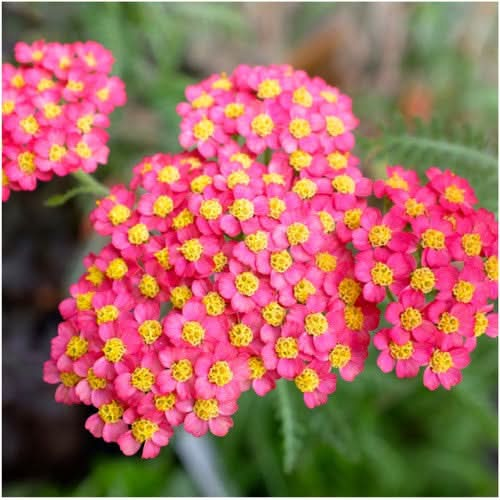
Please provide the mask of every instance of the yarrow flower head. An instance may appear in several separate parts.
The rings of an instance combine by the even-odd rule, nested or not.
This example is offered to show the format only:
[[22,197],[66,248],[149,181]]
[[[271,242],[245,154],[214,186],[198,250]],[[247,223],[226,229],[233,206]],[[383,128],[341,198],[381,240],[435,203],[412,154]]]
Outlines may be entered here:
[[47,43],[42,40],[29,45],[23,42],[17,43],[14,50],[17,67],[8,63],[2,64],[3,169],[3,201],[7,200],[11,191],[34,190],[38,181],[49,181],[54,175],[63,176],[80,169],[86,172],[94,172],[98,165],[106,163],[109,151],[107,146],[108,136],[105,130],[109,125],[108,115],[117,107],[125,104],[126,96],[123,82],[117,76],[109,76],[114,61],[112,53],[96,42],[78,42],[71,44]]
[[[457,382],[480,335],[496,336],[497,319],[489,304],[497,278],[495,226],[471,218],[471,191],[458,177],[454,185],[464,191],[463,202],[440,202],[451,175],[440,178],[434,169],[427,187],[420,187],[418,177],[398,167],[390,171],[390,181],[378,181],[375,195],[388,197],[392,204],[386,214],[367,206],[373,183],[363,175],[352,152],[356,122],[349,98],[321,80],[286,66],[254,67],[240,66],[230,75],[214,75],[186,90],[187,102],[179,104],[182,153],[147,156],[134,169],[129,186],[115,186],[89,216],[95,231],[109,240],[101,251],[84,259],[86,270],[59,308],[64,318],[45,367],[45,381],[57,384],[56,400],[70,404],[83,403],[97,408],[85,426],[96,436],[117,443],[126,455],[141,450],[144,458],[154,457],[179,425],[196,437],[207,433],[224,436],[232,426],[240,395],[251,389],[261,397],[273,389],[281,378],[301,393],[308,408],[325,404],[339,382],[351,382],[363,371],[372,333],[377,329],[380,315],[377,305],[388,299],[386,318],[391,326],[376,334],[374,344],[381,352],[378,364],[385,373],[395,368],[397,377],[416,376],[423,366],[425,385],[433,390],[440,384],[448,389]],[[78,82],[80,68],[59,68],[57,73]],[[69,57],[67,47],[58,49],[59,58]],[[80,93],[80,86],[72,83],[68,92]],[[403,213],[410,196],[410,213]]]

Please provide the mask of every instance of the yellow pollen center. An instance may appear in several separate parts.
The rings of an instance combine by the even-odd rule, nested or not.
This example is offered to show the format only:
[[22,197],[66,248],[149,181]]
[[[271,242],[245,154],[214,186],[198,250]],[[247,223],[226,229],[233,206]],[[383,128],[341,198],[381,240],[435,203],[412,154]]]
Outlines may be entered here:
[[258,230],[254,233],[247,235],[244,240],[245,244],[249,250],[255,253],[261,252],[267,248],[268,244],[268,236],[266,232]]
[[177,399],[175,393],[171,393],[166,395],[154,395],[154,403],[155,407],[158,411],[165,412],[172,410],[175,404]]
[[259,286],[259,278],[250,272],[244,272],[237,275],[235,279],[235,284],[236,288],[240,294],[247,296],[253,296],[257,290]]
[[194,126],[193,131],[194,136],[197,140],[204,141],[210,138],[213,134],[215,130],[215,126],[213,122],[207,118],[203,118]]
[[331,233],[335,230],[336,224],[334,219],[331,214],[325,211],[319,211],[317,214],[319,218],[323,228],[324,233],[327,234]]
[[66,69],[71,65],[71,61],[69,57],[67,56],[62,56],[59,60],[59,68],[62,69]]
[[470,233],[462,236],[461,241],[462,247],[467,256],[476,256],[480,255],[482,248],[482,243],[481,239],[480,234],[474,233]]
[[96,92],[96,95],[100,101],[104,101],[108,100],[110,93],[110,92],[109,88],[105,87],[100,89]]
[[354,230],[360,227],[361,220],[362,210],[358,208],[350,209],[345,212],[343,218],[344,223],[349,229]]
[[402,345],[397,344],[391,341],[389,344],[389,351],[393,359],[400,360],[405,360],[410,359],[413,354],[413,350],[414,350],[412,341],[411,340],[406,343]]
[[32,59],[37,62],[41,60],[43,57],[44,53],[40,50],[34,50],[32,53]]
[[400,315],[400,321],[402,326],[405,330],[410,331],[418,327],[422,324],[422,316],[419,310],[412,307],[407,307]]
[[458,331],[460,325],[459,320],[456,316],[454,316],[447,312],[443,312],[440,316],[440,318],[437,326],[439,330],[446,334],[454,333]]
[[444,373],[454,366],[452,357],[450,353],[441,351],[436,349],[432,355],[430,362],[430,366],[432,370],[436,373]]
[[20,124],[25,133],[32,135],[36,134],[39,130],[39,125],[36,119],[33,115],[28,115],[27,117],[23,118],[20,122]]
[[202,301],[205,306],[206,311],[209,316],[218,316],[222,314],[226,309],[226,305],[224,299],[216,292],[209,292],[203,297]]
[[202,193],[206,188],[207,187],[212,184],[212,178],[207,175],[203,174],[199,176],[198,176],[191,181],[190,185],[191,191],[195,192],[196,193]]
[[139,326],[138,331],[140,335],[143,339],[145,343],[149,345],[153,343],[161,336],[162,332],[162,327],[160,322],[156,320],[146,320]]
[[266,185],[273,184],[285,185],[285,181],[282,175],[277,173],[272,172],[274,173],[267,173],[262,175],[263,180]]
[[445,248],[445,235],[440,231],[433,229],[426,229],[421,236],[421,243],[423,248],[430,248],[436,250],[441,250]]
[[14,111],[15,107],[15,102],[12,100],[7,100],[2,103],[2,114],[7,115],[11,114]]
[[330,136],[335,137],[344,133],[345,131],[345,127],[343,121],[339,118],[334,116],[330,116],[326,118],[326,127],[327,131]]
[[303,393],[312,392],[318,388],[320,382],[319,377],[316,371],[310,368],[305,368],[299,375],[295,377],[294,382],[298,389]]
[[355,331],[359,331],[362,329],[364,321],[364,316],[361,308],[353,305],[346,305],[344,312],[344,320],[348,328]]
[[87,373],[87,381],[89,385],[92,390],[101,390],[105,388],[107,384],[106,379],[101,377],[97,377],[94,372],[95,371],[91,368],[90,368]]
[[24,152],[19,154],[17,159],[18,161],[18,165],[21,171],[28,175],[32,175],[36,168],[35,161],[34,163],[35,155],[28,151]]
[[316,289],[310,281],[306,279],[302,279],[294,285],[293,290],[293,294],[298,303],[305,304],[308,298],[312,295],[316,293]]
[[171,368],[171,372],[172,378],[178,382],[185,382],[189,380],[193,375],[193,367],[191,362],[187,359],[182,359],[172,364]]
[[142,296],[153,299],[157,296],[160,291],[160,288],[158,283],[154,276],[145,273],[142,277],[138,285],[139,290]]
[[327,161],[330,167],[334,170],[342,170],[346,168],[347,166],[348,161],[347,154],[343,154],[339,152],[334,152],[327,155]]
[[245,106],[241,103],[230,103],[225,106],[224,112],[225,116],[230,119],[235,119],[243,115],[243,114],[245,110]]
[[137,442],[142,443],[146,441],[151,439],[158,430],[158,424],[147,419],[141,419],[134,421],[131,427],[131,431],[134,438]]
[[484,313],[480,312],[477,312],[474,316],[474,335],[477,337],[483,335],[486,331],[488,327],[489,323],[489,321],[487,317]]
[[270,263],[273,270],[277,272],[282,273],[286,271],[292,265],[293,261],[291,255],[285,250],[280,251],[272,253],[270,259]]
[[253,380],[259,379],[263,377],[267,371],[264,365],[262,358],[255,356],[253,356],[248,359],[248,365],[250,372],[250,379]]
[[205,93],[202,93],[201,95],[192,101],[192,106],[194,109],[207,108],[211,107],[213,105],[214,101],[213,97],[209,94]]
[[330,363],[333,368],[342,368],[351,360],[352,356],[351,350],[348,345],[341,344],[337,344],[333,350],[329,354],[329,358]]
[[459,189],[456,185],[452,184],[453,185],[448,186],[445,190],[444,196],[446,200],[452,203],[463,203],[464,199],[464,190],[460,188]]
[[345,194],[351,194],[355,192],[355,182],[350,176],[342,174],[336,177],[332,180],[332,185],[334,189],[340,193]]
[[414,198],[408,198],[405,202],[404,207],[405,205],[405,213],[409,216],[414,218],[418,216],[423,215],[425,212],[425,205],[422,203],[417,202]]
[[242,170],[238,170],[233,172],[227,177],[227,185],[230,189],[234,189],[235,186],[240,185],[248,185],[250,182],[250,177]]
[[97,62],[93,54],[93,53],[90,52],[86,54],[83,57],[88,66],[92,67],[96,66]]
[[246,199],[236,199],[229,208],[229,212],[236,218],[241,221],[245,221],[253,217],[254,213],[254,206],[252,202]]
[[160,195],[155,201],[153,205],[153,214],[158,217],[164,218],[169,215],[172,211],[174,207],[173,201],[171,197],[166,195]]
[[193,411],[198,418],[204,421],[208,421],[215,418],[219,415],[219,410],[218,403],[216,399],[211,399],[205,400],[201,399],[197,399],[193,407]]
[[92,155],[92,151],[88,145],[85,142],[82,141],[78,142],[75,148],[75,150],[76,154],[82,158],[87,159],[91,157]]
[[194,216],[188,209],[184,209],[173,219],[172,224],[173,229],[177,230],[182,229],[188,226],[194,222]]
[[108,218],[114,227],[115,226],[120,225],[128,220],[131,214],[130,209],[126,206],[122,204],[117,204],[112,207],[108,213]]
[[296,181],[292,189],[293,192],[297,194],[300,198],[304,200],[311,199],[316,194],[317,190],[317,186],[314,182],[309,179],[301,179]]
[[289,124],[289,131],[292,136],[297,139],[301,139],[307,137],[311,134],[311,127],[309,123],[306,119],[298,118],[294,118]]
[[280,359],[295,359],[298,354],[298,344],[297,340],[293,337],[281,337],[277,339],[275,346],[275,351],[277,355]]
[[167,270],[171,268],[171,265],[169,259],[169,252],[168,248],[164,248],[154,253],[154,256],[156,260],[162,267],[163,268]]
[[84,87],[84,83],[80,81],[70,80],[69,80],[66,86],[67,89],[74,92],[79,92],[83,91]]
[[309,167],[312,162],[312,156],[308,153],[304,151],[297,149],[290,154],[289,161],[290,165],[297,171],[300,171],[305,168]]
[[316,265],[321,271],[326,272],[331,272],[335,270],[337,266],[337,258],[333,255],[327,252],[321,252],[316,255],[315,260]]
[[70,358],[75,361],[80,358],[88,352],[88,341],[80,336],[72,336],[67,345],[65,353]]
[[263,113],[258,115],[254,117],[251,123],[251,128],[253,132],[257,135],[261,137],[265,137],[269,135],[273,132],[274,128],[274,123],[272,119],[269,115]]
[[310,313],[305,318],[305,330],[309,335],[314,336],[318,336],[323,334],[327,331],[328,327],[328,322],[324,315],[320,313]]
[[251,157],[244,153],[234,153],[230,158],[231,163],[232,162],[236,162],[240,163],[245,169],[251,168],[250,167],[253,161]]
[[136,245],[140,245],[146,243],[149,239],[149,232],[147,227],[144,223],[140,223],[131,227],[128,231],[128,240],[131,244]]
[[85,279],[91,283],[95,286],[99,286],[102,282],[104,279],[104,275],[94,264],[87,269],[87,273],[85,277]]
[[97,324],[101,324],[114,321],[119,318],[119,311],[116,306],[109,304],[111,305],[106,305],[96,310]]
[[153,372],[147,368],[143,367],[137,367],[133,372],[131,378],[131,385],[135,388],[144,393],[149,392],[155,381],[155,378]]
[[381,262],[377,262],[373,267],[371,271],[371,275],[373,283],[380,286],[390,286],[393,282],[393,271],[385,264]]
[[426,267],[422,267],[414,270],[411,274],[411,278],[410,285],[414,290],[420,291],[424,293],[429,293],[434,289],[435,283],[435,276],[433,272],[430,268]]
[[467,303],[471,302],[475,291],[475,287],[472,283],[463,280],[459,280],[454,286],[452,290],[453,295],[458,302]]
[[62,372],[64,373],[60,373],[60,379],[64,386],[69,387],[74,387],[81,379],[82,378],[75,373],[73,372]]
[[284,201],[279,198],[275,197],[273,197],[269,199],[269,216],[274,219],[278,219],[281,215],[286,209],[286,205]]
[[297,245],[305,243],[309,238],[310,232],[307,226],[303,223],[295,222],[288,227],[286,231],[287,238],[290,245]]
[[179,250],[187,261],[192,262],[196,262],[201,258],[203,251],[203,246],[197,238],[192,238],[194,239],[187,240],[180,246]]
[[338,99],[337,95],[335,93],[328,91],[321,91],[320,94],[327,102],[332,103],[336,103]]
[[398,174],[397,173],[393,173],[391,177],[387,179],[386,184],[390,187],[396,189],[401,189],[405,191],[408,191],[409,187],[407,181]]
[[259,84],[257,93],[257,97],[261,99],[267,99],[276,97],[281,94],[281,89],[280,85],[278,81],[273,79],[266,79]]
[[53,162],[57,162],[61,160],[66,154],[67,150],[65,147],[58,144],[53,144],[50,149],[49,152],[49,160]]
[[76,299],[76,306],[79,311],[87,311],[91,309],[92,307],[92,300],[95,292],[91,291],[89,292],[84,293],[80,294],[77,294]]
[[111,403],[105,404],[100,407],[98,413],[101,419],[106,423],[115,423],[119,421],[123,415],[124,411],[123,407],[117,402],[113,400]]
[[268,304],[262,308],[261,313],[263,318],[269,325],[277,327],[282,325],[286,315],[286,309],[277,302],[273,301]]
[[375,225],[369,230],[368,237],[370,244],[374,247],[379,247],[386,246],[391,240],[392,236],[392,232],[390,228],[383,224],[381,225]]
[[313,97],[305,87],[300,87],[294,91],[292,98],[292,102],[307,108],[311,107],[313,102]]
[[188,321],[183,324],[182,330],[182,339],[186,342],[190,344],[195,347],[200,345],[203,341],[205,336],[205,330],[199,322],[195,321]]
[[361,294],[361,285],[356,281],[350,278],[344,278],[340,283],[338,288],[339,298],[345,303],[349,305],[353,305]]
[[94,120],[94,116],[92,114],[88,114],[81,117],[77,120],[77,126],[82,133],[89,133],[92,129],[93,124]]
[[250,327],[243,323],[237,323],[233,324],[229,332],[229,336],[230,342],[233,346],[238,347],[246,347],[252,342],[253,338],[253,333]]
[[122,340],[118,338],[112,338],[107,340],[102,350],[106,359],[107,360],[113,363],[119,362],[122,359],[126,352],[126,347]]
[[231,369],[227,361],[216,361],[211,367],[208,373],[208,381],[220,387],[227,385],[233,378],[233,374]]
[[191,299],[192,293],[190,289],[185,285],[180,285],[182,286],[174,287],[171,291],[170,301],[175,308],[181,309],[187,301]]
[[487,275],[488,279],[492,281],[498,281],[498,260],[497,256],[493,255],[486,259],[484,263],[484,270]]
[[179,180],[180,179],[180,175],[179,171],[176,167],[171,165],[168,165],[161,168],[158,172],[157,176],[157,180],[162,183],[171,184]]
[[19,89],[20,88],[24,87],[25,83],[25,81],[22,75],[18,73],[12,78],[10,82],[12,86]]

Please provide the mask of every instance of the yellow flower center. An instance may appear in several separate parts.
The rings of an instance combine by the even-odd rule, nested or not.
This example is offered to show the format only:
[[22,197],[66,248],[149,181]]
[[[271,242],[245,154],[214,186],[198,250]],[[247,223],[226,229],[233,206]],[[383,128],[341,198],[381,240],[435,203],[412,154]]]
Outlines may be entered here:
[[327,102],[332,103],[336,103],[338,99],[337,95],[335,93],[328,91],[321,91],[320,94]]
[[172,364],[171,368],[171,372],[172,378],[178,382],[185,382],[189,380],[193,374],[193,367],[191,362],[187,359],[182,359]]
[[327,331],[328,327],[328,322],[324,315],[320,313],[310,313],[305,318],[305,330],[309,335],[314,336],[318,336],[323,334]]
[[44,53],[40,50],[34,50],[32,53],[32,59],[37,62],[41,60],[43,57]]
[[237,323],[233,324],[229,332],[229,338],[232,345],[236,347],[246,347],[252,342],[253,338],[253,333],[250,327],[243,323]]
[[212,177],[211,177],[207,175],[203,174],[199,176],[198,176],[191,181],[190,185],[191,191],[195,192],[196,193],[202,193],[206,188],[207,187],[212,184]]
[[418,216],[423,215],[425,212],[425,205],[422,203],[417,202],[414,198],[408,198],[405,202],[404,206],[405,208],[405,213],[409,216],[414,218]]
[[119,311],[117,307],[113,305],[106,305],[96,310],[97,322],[99,324],[115,321],[119,316]]
[[213,134],[215,130],[215,126],[213,122],[207,118],[203,118],[194,126],[193,131],[194,136],[197,140],[204,141],[210,138]]
[[266,249],[268,245],[268,236],[266,232],[258,230],[254,233],[247,235],[244,240],[245,244],[249,250],[255,253],[261,252],[261,251]]
[[385,264],[381,262],[377,262],[371,271],[371,275],[373,283],[377,285],[384,286],[390,286],[393,282],[393,271]]
[[138,331],[140,335],[143,339],[145,343],[149,345],[153,343],[161,336],[162,332],[162,327],[160,322],[156,320],[146,320],[139,326]]
[[240,185],[248,185],[250,182],[250,177],[242,170],[238,170],[233,172],[228,176],[227,181],[227,185],[230,189],[234,189],[235,186]]
[[2,114],[7,115],[11,114],[14,111],[15,107],[15,102],[12,100],[7,100],[2,103]]
[[265,173],[267,174],[263,174],[262,178],[264,182],[266,185],[273,184],[285,185],[285,183],[284,179],[282,175],[277,173]]
[[243,115],[243,114],[245,110],[245,106],[241,103],[234,103],[234,102],[226,105],[224,109],[224,113],[227,118],[231,119],[235,119]]
[[92,114],[88,114],[81,117],[77,120],[77,126],[82,133],[88,133],[92,130],[92,126],[94,121],[94,117]]
[[434,288],[435,284],[435,276],[433,272],[429,267],[425,267],[415,269],[411,274],[411,278],[410,285],[414,290],[420,291],[423,293],[427,293],[431,292]]
[[104,275],[94,264],[87,269],[87,273],[85,277],[85,279],[91,283],[95,286],[99,286],[102,282],[104,279]]
[[440,318],[437,326],[439,330],[446,334],[449,334],[457,332],[459,328],[459,319],[447,312],[443,312],[440,316]]
[[305,304],[308,298],[316,292],[316,288],[314,286],[308,279],[302,279],[294,285],[293,289],[293,293],[296,300],[301,304]]
[[77,155],[84,159],[89,159],[92,155],[92,151],[88,145],[85,142],[81,141],[79,142],[78,142],[75,148],[75,151]]
[[286,315],[286,309],[277,302],[273,301],[268,304],[262,308],[261,313],[263,318],[269,325],[277,327],[282,325]]
[[66,155],[67,149],[63,146],[57,144],[53,144],[50,149],[49,152],[49,160],[53,162],[57,162],[59,161]]
[[140,245],[146,243],[149,239],[149,233],[148,229],[146,225],[142,223],[138,223],[132,227],[128,230],[128,240],[131,244],[136,245]]
[[74,387],[81,379],[82,378],[75,373],[73,372],[64,372],[60,374],[60,379],[64,386],[69,387]]
[[454,286],[452,290],[453,295],[458,302],[467,303],[471,302],[473,295],[475,291],[475,287],[472,283],[463,280],[459,280]]
[[84,83],[80,81],[70,80],[69,80],[66,86],[67,89],[74,92],[79,92],[83,91],[84,87]]
[[105,388],[107,384],[106,379],[101,377],[97,377],[94,372],[95,371],[91,368],[90,367],[87,373],[87,381],[89,385],[92,390],[101,390]]
[[213,256],[214,266],[214,271],[217,272],[221,272],[225,267],[227,265],[228,259],[224,253],[223,252],[219,252]]
[[300,87],[293,92],[292,101],[294,103],[308,108],[312,106],[313,100],[312,96],[305,87]]
[[293,261],[291,255],[285,250],[280,251],[272,253],[270,259],[271,266],[274,271],[281,273],[285,272],[292,265]]
[[226,306],[224,299],[216,292],[209,292],[203,297],[202,301],[205,306],[207,314],[210,316],[218,316],[222,314],[225,310]]
[[331,214],[325,211],[319,211],[317,214],[319,218],[323,228],[324,233],[327,234],[331,233],[335,230],[336,224],[334,219]]
[[309,123],[306,119],[300,118],[294,118],[289,124],[289,131],[292,136],[297,139],[308,137],[311,133],[311,128]]
[[326,272],[331,272],[335,270],[337,266],[337,258],[333,255],[327,252],[321,252],[316,255],[315,260],[316,265],[321,271]]
[[436,349],[432,355],[430,362],[430,366],[432,370],[436,373],[442,373],[446,372],[453,367],[453,360],[451,354],[448,352],[444,352]]
[[28,175],[32,175],[36,168],[35,161],[34,163],[35,155],[28,151],[24,152],[19,154],[17,159],[18,161],[18,165],[21,171]]
[[67,345],[65,353],[70,358],[75,361],[80,358],[88,352],[88,341],[80,336],[72,336]]
[[158,425],[150,420],[146,419],[140,419],[135,421],[134,421],[131,427],[131,431],[134,438],[137,442],[142,443],[152,438],[154,434],[158,431]]
[[173,201],[171,197],[166,195],[158,196],[153,205],[153,214],[159,217],[164,218],[171,213],[174,207]]
[[379,247],[386,246],[391,240],[392,236],[392,232],[390,228],[383,224],[381,225],[375,225],[369,230],[368,237],[370,244],[374,247]]
[[233,378],[233,374],[231,369],[227,361],[216,361],[211,367],[208,373],[208,380],[212,383],[220,387],[227,385]]
[[405,330],[410,331],[418,327],[422,324],[422,316],[419,310],[412,307],[407,307],[400,315],[400,320],[401,324]]
[[122,204],[114,205],[108,213],[108,218],[114,227],[115,226],[120,225],[128,220],[131,214],[130,209],[126,206]]
[[214,81],[211,85],[213,89],[217,89],[229,91],[232,87],[232,83],[231,82],[227,77],[225,73],[222,73],[220,78]]
[[406,343],[402,345],[397,344],[391,341],[389,344],[389,351],[393,359],[400,360],[405,360],[410,359],[412,355],[414,350],[412,341],[411,340]]
[[108,100],[110,92],[109,88],[105,87],[100,89],[96,92],[96,96],[97,96],[99,100],[104,101]]
[[426,229],[421,236],[422,248],[430,248],[436,250],[441,250],[445,248],[445,235],[440,231],[433,229]]
[[106,270],[106,276],[113,280],[117,280],[122,279],[126,275],[128,271],[128,267],[126,263],[123,259],[119,258],[114,258],[109,264]]
[[175,393],[170,393],[166,395],[154,395],[154,403],[155,407],[158,411],[165,412],[169,411],[173,408],[175,404],[177,399]]
[[202,420],[207,421],[217,417],[219,413],[218,403],[216,399],[211,399],[205,400],[201,399],[197,399],[193,407],[193,411],[198,418]]
[[348,161],[347,154],[343,154],[339,152],[334,152],[327,155],[327,161],[330,167],[334,170],[342,170],[346,168],[347,166]]
[[481,239],[480,234],[474,233],[469,233],[462,236],[461,241],[462,247],[467,256],[476,256],[480,255],[482,248],[482,243]]
[[255,356],[248,358],[248,365],[250,372],[250,379],[253,380],[262,378],[265,374],[267,370],[264,365],[262,358]]
[[289,161],[290,165],[297,171],[300,171],[305,168],[309,167],[312,162],[312,156],[308,153],[304,151],[297,149],[290,154]]
[[484,270],[487,275],[488,279],[492,281],[498,281],[498,259],[496,255],[488,257],[484,263]]
[[316,194],[317,190],[317,186],[314,182],[309,179],[301,179],[296,181],[292,189],[293,192],[297,194],[300,198],[304,200],[311,199]]
[[211,107],[213,105],[214,101],[213,97],[209,94],[208,94],[204,92],[203,93],[192,101],[192,106],[194,109],[207,108]]
[[273,197],[269,199],[269,216],[274,219],[278,219],[281,215],[286,209],[286,205],[284,201],[279,198],[275,197]]
[[280,359],[295,359],[298,354],[298,344],[297,340],[293,337],[281,337],[277,339],[275,346],[275,351],[277,355]]
[[287,238],[290,245],[297,245],[305,243],[309,238],[310,232],[306,225],[302,223],[295,222],[288,227],[286,231]]
[[182,339],[186,342],[190,344],[195,347],[200,345],[203,341],[205,336],[205,330],[199,322],[195,321],[188,321],[184,323],[182,330]]
[[194,222],[194,216],[188,209],[184,209],[173,219],[172,224],[173,229],[177,230],[182,229],[188,226]]
[[126,347],[122,340],[118,338],[111,338],[106,341],[104,346],[102,350],[107,361],[114,363],[118,362],[122,359],[126,352]]
[[326,125],[327,131],[330,136],[335,137],[344,133],[345,131],[345,127],[343,121],[339,118],[334,116],[330,116],[326,118]]
[[281,89],[280,85],[278,81],[274,79],[266,79],[259,84],[257,93],[257,97],[261,99],[267,99],[276,97],[281,94]]
[[18,89],[23,87],[25,85],[25,81],[22,75],[21,74],[17,74],[10,80],[11,85]]
[[320,382],[319,377],[316,371],[310,368],[305,368],[294,380],[295,384],[300,391],[304,393],[308,392],[312,392],[318,388]]
[[91,291],[90,292],[79,294],[77,294],[76,299],[76,306],[79,311],[87,311],[91,309],[92,307],[92,300],[95,292]]
[[32,135],[36,134],[39,130],[39,125],[36,119],[33,115],[28,115],[27,117],[23,118],[20,122],[20,124],[25,133]]
[[168,248],[164,248],[154,253],[154,256],[157,261],[163,268],[167,270],[171,268],[171,265],[169,259],[169,252]]
[[474,316],[475,321],[474,326],[474,335],[477,337],[483,335],[486,331],[488,327],[489,323],[487,316],[483,313],[481,312],[477,312]]
[[269,135],[273,132],[274,128],[274,123],[272,119],[268,114],[262,113],[253,118],[251,124],[251,128],[253,132],[257,135],[261,137],[265,137]]
[[397,189],[401,189],[405,191],[408,191],[409,187],[407,181],[398,174],[397,173],[393,173],[391,177],[386,180],[386,185],[387,185],[392,188]]
[[364,321],[364,316],[361,308],[353,305],[346,305],[344,312],[344,320],[348,328],[352,330],[358,331],[362,329]]
[[253,161],[251,157],[248,155],[244,153],[234,153],[230,158],[231,163],[232,162],[237,162],[241,164],[243,168],[248,169],[251,165]]
[[84,54],[84,59],[88,66],[92,67],[96,66],[97,62],[92,52],[89,53],[85,55]]
[[185,241],[180,247],[179,250],[187,261],[192,262],[196,262],[201,258],[203,250],[203,246],[197,238],[193,238]]
[[137,367],[133,372],[131,378],[131,385],[135,388],[144,393],[149,392],[155,381],[155,378],[153,372],[147,368],[143,367]]
[[179,180],[180,179],[180,175],[179,171],[176,167],[171,165],[168,165],[161,168],[158,172],[157,176],[157,180],[162,183],[171,184]]
[[250,272],[244,272],[237,275],[235,279],[235,284],[236,288],[240,294],[247,296],[253,296],[256,292],[259,286],[259,278]]
[[350,176],[342,174],[336,177],[332,181],[332,185],[335,190],[343,194],[351,194],[355,192],[355,182]]
[[330,363],[333,368],[342,368],[351,360],[352,356],[351,350],[348,345],[341,344],[337,344],[333,350],[329,354],[329,358]]
[[175,308],[181,309],[187,301],[191,299],[192,293],[190,289],[185,285],[180,285],[182,286],[174,287],[171,291],[170,301]]
[[446,200],[452,203],[463,203],[464,199],[464,190],[460,188],[459,189],[456,185],[452,184],[453,185],[448,186],[445,190],[444,196]]
[[114,399],[112,402],[103,405],[99,408],[98,413],[101,419],[106,423],[115,423],[119,421],[123,415],[124,411],[123,407],[117,402]]
[[344,223],[349,229],[354,230],[360,227],[361,220],[362,210],[358,208],[350,209],[345,212],[343,218]]
[[344,278],[339,284],[338,291],[340,299],[345,303],[349,305],[353,305],[361,294],[361,286],[358,282],[351,278]]
[[71,65],[71,61],[69,57],[67,56],[62,56],[59,61],[59,68],[62,69],[66,69]]
[[152,299],[156,297],[160,291],[160,288],[158,283],[154,276],[148,274],[144,274],[141,279],[138,286],[140,293],[145,297]]
[[254,213],[254,206],[252,202],[246,199],[236,199],[229,208],[229,212],[236,218],[241,221],[245,221],[253,217]]

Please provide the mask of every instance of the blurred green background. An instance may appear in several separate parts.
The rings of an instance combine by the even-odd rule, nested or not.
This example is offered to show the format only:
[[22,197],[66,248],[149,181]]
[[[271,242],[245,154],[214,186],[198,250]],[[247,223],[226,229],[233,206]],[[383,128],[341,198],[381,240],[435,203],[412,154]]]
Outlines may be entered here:
[[[56,307],[71,279],[81,271],[79,256],[102,244],[89,233],[84,217],[94,202],[86,197],[68,203],[64,216],[55,214],[62,209],[40,208],[48,195],[66,190],[71,181],[60,178],[31,193],[15,193],[3,210],[4,240],[20,240],[32,253],[4,244],[4,341],[3,493],[7,496],[210,496],[497,496],[497,342],[483,337],[461,384],[449,393],[443,390],[432,393],[423,388],[420,380],[402,381],[378,371],[373,355],[366,369],[353,384],[341,383],[327,406],[309,412],[297,393],[284,384],[264,399],[248,393],[243,396],[233,429],[226,438],[191,440],[180,433],[154,462],[122,457],[114,445],[103,445],[82,429],[88,409],[56,405],[51,390],[41,383],[41,365],[58,321]],[[451,168],[471,181],[483,206],[497,212],[498,25],[496,3],[234,3],[3,3],[3,61],[11,61],[15,41],[40,39],[64,42],[95,39],[113,51],[116,59],[114,70],[127,84],[128,104],[113,114],[110,162],[97,175],[108,183],[127,181],[132,167],[141,157],[160,151],[177,151],[178,118],[174,111],[186,85],[214,72],[231,71],[238,63],[261,64],[287,62],[321,76],[353,97],[355,111],[361,122],[357,151],[368,174],[380,177],[387,162],[424,170],[431,165]],[[40,287],[27,291],[8,277],[14,265],[26,274],[26,288],[36,279],[26,271],[33,257],[43,255],[51,238],[55,234],[54,248],[47,259],[57,261],[56,270],[42,280]],[[36,315],[22,330],[15,319]]]

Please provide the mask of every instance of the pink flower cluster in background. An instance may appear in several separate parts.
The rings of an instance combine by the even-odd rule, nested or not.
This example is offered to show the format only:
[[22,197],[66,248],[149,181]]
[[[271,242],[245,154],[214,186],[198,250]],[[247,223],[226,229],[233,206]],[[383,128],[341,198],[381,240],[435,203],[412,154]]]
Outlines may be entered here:
[[114,60],[110,51],[94,41],[65,44],[37,41],[30,45],[20,41],[15,47],[15,58],[19,66],[2,64],[2,119],[3,148],[2,157],[3,189],[2,200],[7,201],[11,190],[35,190],[38,181],[49,181],[54,175],[63,176],[80,169],[93,173],[99,164],[106,164],[109,151],[107,146],[108,136],[105,130],[109,125],[109,114],[118,106],[122,106],[126,100],[124,84],[117,76],[109,76]]
[[[229,431],[241,392],[252,390],[262,397],[275,388],[278,379],[291,381],[310,409],[325,403],[339,380],[351,382],[363,371],[371,336],[379,325],[379,304],[387,300],[386,319],[392,325],[376,334],[373,342],[380,351],[378,363],[383,372],[395,369],[397,377],[415,377],[423,369],[424,384],[431,389],[456,385],[480,335],[497,336],[497,317],[489,301],[495,299],[498,278],[496,221],[490,212],[472,207],[477,202],[467,182],[448,171],[428,169],[428,183],[422,187],[415,172],[389,167],[389,180],[372,183],[358,168],[359,161],[351,152],[357,120],[352,113],[350,99],[323,81],[286,66],[254,67],[240,66],[230,75],[215,75],[186,90],[187,102],[180,103],[182,154],[155,154],[137,164],[130,186],[115,186],[90,215],[95,230],[110,240],[98,254],[91,254],[84,260],[85,272],[59,307],[63,318],[44,369],[44,380],[57,385],[56,400],[68,404],[82,403],[96,408],[85,425],[93,435],[118,444],[127,456],[141,450],[144,458],[155,457],[179,425],[197,437],[209,432],[220,437]],[[390,208],[384,213],[367,205],[370,194],[389,200]]]

